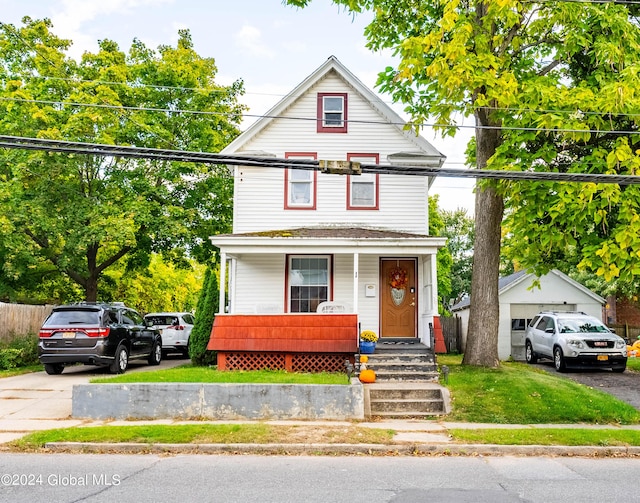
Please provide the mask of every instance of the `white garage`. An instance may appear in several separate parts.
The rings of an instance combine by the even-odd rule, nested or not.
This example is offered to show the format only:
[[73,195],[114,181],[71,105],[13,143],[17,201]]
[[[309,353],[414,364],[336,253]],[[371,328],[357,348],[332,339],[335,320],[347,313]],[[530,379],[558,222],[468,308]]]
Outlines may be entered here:
[[[516,360],[524,360],[524,337],[526,325],[537,313],[544,310],[567,311],[581,311],[602,320],[602,309],[606,300],[558,270],[553,270],[539,279],[539,286],[534,286],[536,275],[522,271],[499,279],[499,294],[500,312],[498,346],[498,355],[501,360],[512,358]],[[463,339],[463,351],[466,343],[469,316],[470,300],[468,298],[452,307],[453,315],[461,318]]]

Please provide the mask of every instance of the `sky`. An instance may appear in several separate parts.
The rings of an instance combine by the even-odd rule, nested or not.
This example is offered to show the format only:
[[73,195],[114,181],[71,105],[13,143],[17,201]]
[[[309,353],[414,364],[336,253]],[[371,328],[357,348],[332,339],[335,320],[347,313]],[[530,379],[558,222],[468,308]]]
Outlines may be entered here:
[[[374,92],[377,73],[395,62],[390,52],[374,53],[366,48],[364,31],[371,14],[351,15],[328,0],[314,0],[304,10],[284,5],[280,0],[0,0],[0,21],[20,26],[24,15],[35,19],[50,18],[55,35],[74,41],[69,55],[78,59],[85,51],[96,52],[98,40],[109,39],[117,42],[121,49],[127,51],[135,37],[152,49],[164,44],[176,45],[179,29],[190,29],[195,50],[202,56],[214,58],[218,69],[217,83],[227,85],[240,78],[244,81],[246,94],[240,100],[249,107],[249,116],[260,116],[266,112],[324,62],[332,54]],[[446,211],[465,209],[470,217],[474,211],[473,179],[453,178],[437,178],[431,192],[439,194],[439,206]],[[421,134],[447,157],[445,167],[464,168],[464,152],[472,131],[472,120],[467,120],[455,138],[443,139],[429,128]],[[388,96],[381,95],[382,99],[403,117],[402,106],[393,104]],[[242,130],[256,118],[246,117]]]

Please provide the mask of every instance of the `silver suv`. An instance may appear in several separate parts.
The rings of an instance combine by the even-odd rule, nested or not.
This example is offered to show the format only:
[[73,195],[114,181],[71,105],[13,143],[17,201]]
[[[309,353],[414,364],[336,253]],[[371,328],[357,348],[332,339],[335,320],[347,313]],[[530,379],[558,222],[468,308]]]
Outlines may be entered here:
[[534,317],[527,328],[525,338],[525,349],[526,361],[532,364],[537,362],[538,358],[551,358],[557,371],[564,372],[568,367],[583,368],[609,368],[615,372],[624,372],[627,360],[626,342],[620,337],[613,333],[609,328],[596,318],[581,312],[555,312],[549,311],[540,313]]

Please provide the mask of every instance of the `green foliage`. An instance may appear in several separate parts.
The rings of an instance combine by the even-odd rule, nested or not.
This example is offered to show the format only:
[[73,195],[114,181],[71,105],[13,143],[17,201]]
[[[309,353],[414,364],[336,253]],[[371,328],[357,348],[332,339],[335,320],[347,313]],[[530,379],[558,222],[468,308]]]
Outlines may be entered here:
[[451,288],[451,298],[453,298],[455,303],[459,302],[464,296],[470,294],[471,290],[472,265],[473,261],[473,250],[475,231],[473,218],[469,217],[465,209],[460,208],[454,211],[444,211],[442,215],[444,226],[441,235],[447,237],[447,247],[452,258],[452,262],[450,274]]
[[16,336],[9,340],[0,342],[0,370],[6,370],[39,364],[37,350],[38,336],[31,334],[23,336]]
[[179,267],[171,262],[165,261],[161,255],[153,253],[150,258],[149,266],[143,270],[126,271],[124,266],[116,264],[106,273],[100,289],[99,299],[107,301],[119,301],[135,308],[143,313],[170,311],[184,311],[191,312],[195,311],[201,288],[206,267],[193,261],[188,262]]
[[[450,296],[452,291],[452,277],[451,273],[453,265],[452,255],[448,246],[438,250],[436,257],[438,276],[438,290],[440,301],[440,307],[439,312],[446,314],[448,311],[448,305],[446,301]],[[429,235],[436,236],[443,236],[445,228],[444,214],[438,206],[439,199],[439,195],[429,196]]]
[[[232,179],[227,168],[196,164],[17,150],[0,151],[0,295],[16,296],[21,293],[20,282],[24,280],[30,289],[52,276],[57,279],[51,294],[61,291],[65,282],[75,284],[85,300],[96,300],[104,272],[121,260],[131,270],[149,265],[151,252],[159,252],[177,264],[185,264],[189,258],[204,262],[211,261],[215,253],[208,236],[231,229]],[[135,39],[128,53],[122,52],[114,42],[102,39],[97,53],[85,53],[79,62],[66,55],[70,43],[53,35],[50,22],[25,18],[24,26],[0,25],[0,126],[7,135],[156,148],[217,152],[236,137],[243,107],[236,100],[244,92],[241,80],[227,87],[214,84],[217,69],[213,59],[200,57],[195,51],[188,31],[180,30],[177,47],[163,46],[154,51]],[[173,113],[185,110],[199,113]]]
[[205,273],[203,285],[198,302],[195,318],[195,322],[190,337],[190,343],[189,354],[192,361],[195,365],[214,365],[216,362],[216,356],[215,352],[207,350],[206,348],[209,341],[215,315],[218,311],[219,303],[219,291],[217,271],[210,268],[209,267]]

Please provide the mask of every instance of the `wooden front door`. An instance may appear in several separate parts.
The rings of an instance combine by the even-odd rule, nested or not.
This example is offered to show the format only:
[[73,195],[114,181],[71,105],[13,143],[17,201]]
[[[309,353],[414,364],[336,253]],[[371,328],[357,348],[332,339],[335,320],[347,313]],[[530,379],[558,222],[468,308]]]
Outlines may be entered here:
[[381,259],[380,298],[381,328],[380,337],[417,337],[416,327],[417,323],[417,286],[416,275],[417,263],[416,259]]

